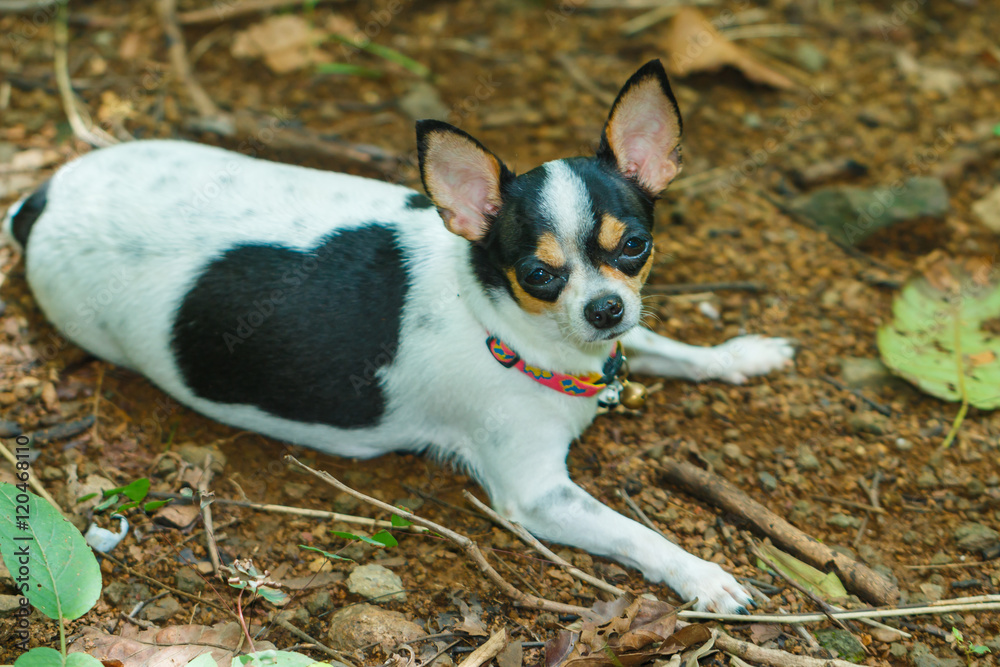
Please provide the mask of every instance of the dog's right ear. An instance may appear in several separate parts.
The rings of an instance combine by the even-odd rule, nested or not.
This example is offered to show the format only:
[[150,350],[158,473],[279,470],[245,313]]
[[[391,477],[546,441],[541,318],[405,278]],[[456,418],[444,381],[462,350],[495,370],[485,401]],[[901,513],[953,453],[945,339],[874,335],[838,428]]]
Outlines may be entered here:
[[498,158],[470,135],[447,123],[435,120],[419,120],[416,125],[420,173],[425,189],[437,208],[448,230],[473,242],[481,241],[486,235],[493,219],[501,207],[501,183],[512,175]]

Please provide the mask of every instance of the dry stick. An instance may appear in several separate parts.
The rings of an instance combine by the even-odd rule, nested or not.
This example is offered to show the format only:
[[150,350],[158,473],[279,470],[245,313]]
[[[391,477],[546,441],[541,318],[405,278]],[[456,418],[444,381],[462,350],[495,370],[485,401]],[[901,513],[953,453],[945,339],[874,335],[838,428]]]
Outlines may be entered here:
[[603,580],[578,569],[544,545],[523,527],[503,517],[473,495],[467,491],[463,491],[464,497],[494,521],[515,535],[522,541],[546,558],[564,568],[569,574],[601,590],[616,595],[625,595],[626,591]]
[[[212,7],[203,9],[184,12],[177,15],[178,22],[186,25],[204,23],[217,23],[226,21],[253,13],[265,12],[270,10],[305,4],[308,0],[243,0],[242,2],[225,5],[214,3]],[[314,3],[327,2],[331,0],[315,0]]]
[[902,566],[905,569],[915,570],[919,571],[942,569],[956,569],[970,567],[988,566],[992,563],[1000,562],[1000,559],[991,559],[983,561],[973,561],[965,563],[947,563],[943,564],[911,565]]
[[233,611],[214,603],[207,599],[181,590],[170,586],[162,582],[137,571],[116,558],[106,553],[101,553],[101,557],[109,560],[116,565],[122,568],[126,573],[137,577],[172,593],[195,601],[206,605],[224,613],[225,614],[234,615]]
[[315,648],[340,661],[353,666],[355,663],[344,654],[329,647],[295,626],[286,620],[280,617],[280,613],[275,612],[272,616],[272,621],[293,635],[301,639],[314,645]]
[[105,370],[103,364],[98,363],[98,376],[94,393],[93,410],[94,424],[93,422],[91,438],[95,447],[100,446],[99,434],[98,431],[100,415],[99,414],[101,394]]
[[784,651],[764,648],[735,638],[720,632],[716,638],[715,647],[749,661],[773,667],[854,667],[854,663],[836,659],[818,659],[789,653]]
[[507,643],[507,636],[506,629],[502,629],[493,634],[490,638],[476,649],[464,660],[460,663],[458,667],[479,667],[487,663],[499,653]]
[[811,497],[815,500],[832,504],[838,504],[843,506],[883,515],[887,513],[885,509],[873,506],[869,504],[852,501],[830,496],[820,495],[815,495]]
[[823,375],[822,379],[831,384],[838,389],[850,393],[878,412],[888,417],[892,417],[892,409],[868,397],[859,390],[848,387],[834,378],[828,375]]
[[665,458],[661,463],[661,469],[672,483],[724,510],[744,518],[781,545],[799,554],[817,568],[825,571],[832,565],[848,589],[872,603],[883,605],[895,603],[899,597],[898,588],[880,574],[810,537],[723,479],[690,463]]
[[733,281],[730,282],[688,283],[670,284],[648,284],[644,286],[644,290],[660,295],[689,294],[693,293],[723,291],[737,291],[764,292],[767,288],[763,283],[748,281]]
[[[842,620],[854,620],[904,617],[909,616],[943,614],[959,611],[971,611],[978,613],[987,610],[1000,609],[1000,596],[984,596],[995,598],[995,601],[970,603],[953,600],[940,601],[947,604],[935,604],[918,607],[898,607],[894,608],[839,611],[831,615]],[[678,615],[683,618],[694,620],[713,620],[729,622],[754,623],[796,623],[828,621],[827,615],[821,613],[780,615],[774,614],[755,614],[751,615],[721,614],[706,612],[686,612]],[[890,628],[898,632],[898,629]]]
[[[35,492],[39,496],[50,503],[56,510],[60,512],[63,516],[68,518],[67,514],[34,476],[30,468],[26,471],[22,471],[28,475],[27,480],[29,485]],[[0,453],[12,466],[14,470],[14,474],[18,475],[18,459],[9,450],[4,444],[0,443]]]
[[204,502],[209,493],[208,488],[214,473],[211,467],[213,456],[209,453],[206,457],[203,466],[203,471],[198,483],[198,496],[200,500],[205,532],[205,545],[210,557],[214,574],[218,574],[220,566],[220,558],[216,541],[211,506],[211,502]]
[[224,134],[231,135],[235,132],[234,120],[220,110],[194,76],[191,66],[187,58],[185,40],[179,24],[176,12],[176,0],[158,0],[157,6],[160,14],[162,26],[168,42],[168,52],[174,71],[185,87],[199,115],[204,120],[215,129]]
[[339,490],[385,511],[396,514],[407,520],[425,527],[456,544],[503,593],[523,606],[556,613],[577,615],[586,617],[592,615],[592,611],[583,607],[546,600],[520,591],[507,581],[491,566],[478,546],[474,541],[439,524],[366,495],[344,484],[328,473],[307,466],[291,455],[285,455],[284,460],[294,464]]
[[57,8],[56,20],[53,27],[55,47],[53,59],[57,86],[65,113],[75,136],[82,141],[96,147],[106,147],[119,143],[116,139],[97,127],[89,127],[81,116],[76,104],[76,100],[71,84],[68,66],[68,45],[67,4],[66,0],[59,0]]
[[[857,640],[853,632],[847,627],[845,623],[832,615],[834,610],[832,606],[790,577],[754,544],[753,539],[750,535],[745,534],[751,552],[768,566],[776,574],[790,585],[805,595],[838,627]],[[871,651],[864,646],[866,654],[871,655]]]

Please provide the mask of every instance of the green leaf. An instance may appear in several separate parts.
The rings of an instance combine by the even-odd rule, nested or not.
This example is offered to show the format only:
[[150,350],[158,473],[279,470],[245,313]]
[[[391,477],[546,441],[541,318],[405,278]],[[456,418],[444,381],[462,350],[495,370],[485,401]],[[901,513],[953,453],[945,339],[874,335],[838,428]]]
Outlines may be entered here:
[[327,663],[321,663],[312,658],[297,653],[285,651],[270,650],[234,657],[231,663],[232,667],[242,667],[246,665],[254,667],[309,667],[327,665]]
[[62,655],[57,650],[47,647],[36,647],[24,653],[15,660],[14,667],[59,667],[63,665]]
[[398,541],[387,530],[382,530],[371,537],[371,540],[387,548],[398,546]]
[[964,640],[963,634],[957,628],[953,627],[952,630],[952,634],[954,638],[957,643],[961,644]]
[[155,511],[171,502],[174,499],[168,499],[164,500],[160,500],[148,502],[143,505],[143,512],[150,513]]
[[392,539],[393,544],[388,544],[379,537],[384,533],[387,535],[389,534],[384,530],[372,537],[361,536],[350,533],[338,531],[331,531],[332,534],[341,538],[353,541],[360,541],[371,545],[380,547],[391,546],[395,546],[395,540],[389,535],[390,539]]
[[104,667],[101,661],[86,653],[76,652],[68,655],[65,663],[66,667]]
[[[21,567],[25,568],[27,579],[24,594],[34,607],[50,618],[72,620],[80,617],[92,608],[101,593],[102,580],[98,563],[82,534],[48,502],[29,492],[20,492],[13,484],[1,483],[0,490],[0,552],[14,577],[19,576]],[[27,550],[26,556],[18,551]]]
[[207,652],[200,655],[187,663],[185,667],[218,667],[218,664],[209,652]]
[[1000,408],[1000,283],[987,264],[963,264],[943,256],[928,267],[924,274],[910,281],[895,299],[893,306],[893,320],[878,330],[878,345],[883,361],[892,371],[931,395],[950,401],[962,401],[985,410]]
[[393,527],[402,528],[414,525],[412,522],[399,516],[395,514],[391,516],[390,522]]
[[120,506],[115,511],[119,513],[123,513],[129,510],[135,508],[139,506],[139,501],[130,501],[132,502],[125,503]]
[[142,501],[148,494],[150,487],[150,480],[147,478],[139,478],[127,486],[122,489],[122,492],[132,500],[138,502]]
[[98,496],[98,493],[92,493],[83,496],[77,499],[76,502],[77,504],[85,502]]
[[260,586],[256,589],[256,593],[270,603],[276,606],[283,606],[289,602],[291,598],[286,592],[279,589],[268,586]]
[[991,653],[991,649],[984,645],[974,645],[970,647],[970,651],[975,654],[980,656],[986,654]]
[[372,54],[394,63],[422,78],[429,78],[431,73],[428,67],[392,48],[376,43],[369,39],[362,42],[356,42],[352,39],[344,35],[333,33],[331,38],[355,49],[367,51]]
[[317,71],[322,74],[329,74],[355,76],[362,76],[367,78],[376,79],[381,78],[384,73],[380,70],[363,66],[344,63],[322,63],[317,66]]
[[[842,583],[834,573],[824,573],[769,544],[763,544],[760,549],[784,574],[801,585],[806,589],[820,597],[827,599],[846,597],[848,594]],[[766,570],[771,569],[758,558],[757,567]]]
[[117,494],[115,494],[105,498],[106,499],[94,507],[94,512],[102,512],[117,504],[119,497]]
[[336,560],[341,560],[345,561],[354,562],[351,558],[341,556],[337,554],[331,553],[318,548],[304,545],[299,545],[300,548],[317,552],[323,555],[328,558]]

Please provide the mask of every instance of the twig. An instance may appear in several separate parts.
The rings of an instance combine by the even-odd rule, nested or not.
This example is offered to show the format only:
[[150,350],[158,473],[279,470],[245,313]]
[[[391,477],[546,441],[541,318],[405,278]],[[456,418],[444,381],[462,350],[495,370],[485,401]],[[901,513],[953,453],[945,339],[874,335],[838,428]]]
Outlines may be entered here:
[[641,523],[658,534],[669,542],[675,543],[677,542],[669,537],[655,525],[639,506],[628,494],[624,488],[619,488],[619,494],[623,499],[629,509],[634,513]]
[[[752,553],[769,567],[778,576],[791,586],[805,595],[839,628],[857,639],[853,632],[840,620],[833,616],[834,609],[824,600],[807,589],[789,576],[755,545],[751,536],[745,535]],[[866,654],[871,655],[870,650],[865,646]]]
[[503,517],[466,490],[462,492],[466,499],[497,523],[515,535],[523,542],[545,557],[563,568],[571,575],[601,590],[618,596],[626,594],[625,590],[611,584],[578,569],[544,545],[523,527]]
[[948,449],[954,440],[964,420],[969,408],[969,402],[965,378],[965,373],[962,350],[961,329],[961,302],[956,302],[952,308],[952,320],[954,332],[954,356],[957,369],[958,383],[958,392],[961,398],[961,406],[946,437],[940,446],[940,450]]
[[272,621],[293,635],[301,639],[314,645],[314,647],[337,660],[353,666],[355,663],[344,654],[329,647],[295,626],[286,620],[280,617],[280,613],[277,612],[272,615]]
[[799,36],[805,33],[805,29],[801,26],[797,25],[783,24],[759,24],[751,25],[735,26],[731,28],[723,28],[720,32],[728,39],[733,41],[741,39],[770,38],[776,37]]
[[829,375],[822,375],[822,379],[834,386],[839,390],[848,392],[861,400],[870,407],[880,413],[888,417],[892,417],[892,409],[868,397],[858,389],[850,388]]
[[67,0],[58,0],[56,18],[53,28],[55,47],[53,59],[56,81],[65,114],[76,137],[87,144],[97,147],[106,147],[119,143],[116,139],[97,127],[88,127],[88,123],[83,120],[77,107],[76,99],[72,89],[68,67],[68,47]]
[[867,504],[824,495],[815,495],[811,497],[815,500],[832,504],[838,504],[844,506],[867,511],[882,515],[888,513],[883,508],[877,507]]
[[503,628],[494,634],[460,663],[458,667],[480,667],[488,662],[502,650],[507,641],[507,636],[506,629]]
[[127,573],[148,582],[172,593],[195,601],[206,605],[226,614],[234,615],[234,612],[203,597],[186,592],[168,585],[160,581],[139,572],[107,553],[102,553],[101,557],[110,561],[121,568]]
[[92,433],[91,437],[94,445],[99,447],[101,442],[99,436],[98,430],[100,417],[99,413],[101,394],[104,377],[104,365],[99,363],[98,366],[98,376],[94,393],[93,408],[93,414],[94,422],[92,428]]
[[661,462],[661,469],[672,483],[724,510],[742,517],[779,544],[799,554],[818,568],[824,570],[831,566],[835,569],[847,588],[876,604],[890,604],[898,600],[899,592],[897,586],[878,573],[807,535],[723,479],[690,463],[664,458]]
[[285,455],[284,460],[294,464],[332,486],[382,510],[396,514],[409,521],[422,525],[457,545],[504,594],[526,607],[557,613],[591,617],[594,613],[587,608],[546,600],[519,590],[503,578],[489,563],[476,543],[467,537],[434,522],[388,504],[348,487],[328,473],[309,467],[290,455]]
[[474,511],[464,507],[450,503],[430,493],[410,486],[402,483],[401,488],[407,492],[451,510],[455,511],[475,517],[479,519],[489,519],[489,517],[479,512]]
[[198,491],[197,495],[200,501],[205,531],[205,545],[208,552],[213,569],[213,573],[218,574],[220,566],[220,558],[215,537],[210,495],[208,488],[214,473],[211,466],[213,461],[213,456],[209,453],[205,459],[202,470],[202,474],[198,481]]
[[[186,25],[205,23],[218,23],[241,17],[251,13],[258,13],[303,4],[311,0],[242,0],[242,2],[220,3],[213,3],[212,7],[184,12],[177,15],[178,23]],[[313,5],[332,0],[312,0]]]
[[[854,620],[903,617],[909,616],[943,614],[959,611],[973,611],[977,613],[987,610],[1000,609],[1000,595],[983,597],[995,598],[995,601],[977,602],[963,602],[959,603],[955,600],[949,600],[924,606],[842,611],[832,612],[833,617],[843,620]],[[693,611],[679,614],[681,618],[692,620],[715,620],[728,622],[775,623],[797,623],[818,622],[830,620],[825,614],[818,613],[781,615],[773,614],[761,614],[743,615]]]
[[730,282],[689,283],[669,284],[647,284],[643,289],[664,295],[722,291],[738,291],[763,292],[768,288],[762,283],[747,281],[734,281]]
[[854,663],[836,659],[818,659],[805,656],[792,654],[784,651],[760,647],[748,642],[742,641],[719,631],[715,641],[715,647],[727,652],[732,653],[745,660],[771,667],[854,667]]
[[176,0],[158,0],[157,4],[164,32],[167,38],[169,55],[174,72],[185,87],[201,119],[201,123],[203,127],[227,136],[235,134],[235,125],[232,117],[220,110],[195,77],[187,57],[184,36],[179,24],[176,12]]
[[[47,491],[31,472],[30,467],[27,472],[28,476],[28,484],[35,492],[39,496],[48,502],[65,517],[68,516],[63,509]],[[12,466],[16,475],[18,470],[18,460],[3,443],[0,443],[0,453]]]
[[988,566],[992,563],[1000,562],[1000,558],[982,561],[974,561],[962,563],[929,564],[925,565],[904,565],[903,568],[906,569],[921,571],[941,569],[957,569],[969,567],[973,567]]

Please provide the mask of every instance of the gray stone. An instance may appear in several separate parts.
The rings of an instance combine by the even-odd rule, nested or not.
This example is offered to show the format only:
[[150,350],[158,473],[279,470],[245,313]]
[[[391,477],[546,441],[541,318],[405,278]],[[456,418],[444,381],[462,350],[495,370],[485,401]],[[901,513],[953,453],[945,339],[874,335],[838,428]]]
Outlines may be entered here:
[[323,589],[315,592],[306,597],[304,601],[305,607],[312,616],[319,616],[333,609],[334,607],[331,595],[327,590]]
[[140,611],[140,617],[154,623],[160,623],[165,622],[182,611],[181,604],[172,596],[165,596],[146,606]]
[[869,189],[850,186],[836,186],[820,189],[800,198],[791,205],[796,211],[812,220],[834,238],[844,243],[858,243],[878,230],[900,222],[926,217],[941,218],[949,209],[949,197],[944,182],[940,179],[932,177],[913,177],[900,184],[896,182],[892,186]]
[[776,477],[767,471],[762,471],[758,473],[758,478],[764,491],[772,492],[776,490],[778,486],[778,481]]
[[855,528],[859,527],[861,523],[861,519],[844,513],[836,513],[826,518],[826,524],[845,529],[848,528]]
[[876,389],[892,382],[896,379],[884,364],[878,359],[854,357],[843,357],[841,361],[841,376],[848,387],[855,389]]
[[422,628],[397,612],[386,610],[370,604],[359,604],[343,608],[331,616],[328,637],[332,648],[344,651],[353,651],[361,647],[376,644],[392,646],[410,641],[426,634]]
[[1000,544],[1000,533],[993,529],[981,523],[969,522],[961,525],[955,530],[954,537],[958,543],[959,547],[965,550],[979,552],[988,550],[993,548]]
[[348,591],[370,599],[405,601],[406,597],[400,577],[383,566],[375,564],[355,566],[348,578]]
[[799,448],[796,462],[799,468],[808,471],[814,471],[820,469],[820,462],[811,448],[807,445],[803,445]]
[[705,408],[705,401],[697,397],[696,399],[682,400],[681,403],[685,416],[692,418],[697,417],[703,413]]
[[933,654],[927,645],[920,642],[915,642],[911,648],[909,656],[911,661],[915,667],[964,667],[964,663],[960,660],[956,658],[939,658]]
[[0,617],[6,617],[11,615],[21,607],[20,601],[22,596],[14,595],[0,595]]
[[181,591],[194,594],[201,592],[205,587],[205,582],[201,575],[192,567],[181,567],[175,574],[175,586]]
[[450,112],[449,108],[444,104],[436,87],[427,82],[417,82],[409,90],[399,101],[399,108],[413,120],[428,119],[447,120]]
[[894,441],[895,446],[898,451],[909,451],[913,449],[913,443],[909,440],[905,438],[899,437]]
[[929,468],[925,468],[918,477],[917,480],[917,486],[922,489],[933,489],[938,487],[940,483],[933,471]]
[[839,658],[845,660],[856,663],[861,663],[866,657],[865,647],[851,633],[838,629],[825,629],[814,632],[816,639],[820,645],[832,651],[836,651]]
[[848,420],[848,430],[852,433],[870,433],[876,435],[884,435],[887,423],[887,419],[883,416],[877,413],[871,412],[863,412],[851,416]]
[[810,42],[801,42],[794,50],[793,55],[795,62],[804,69],[812,73],[820,72],[825,67],[827,60],[826,54]]

